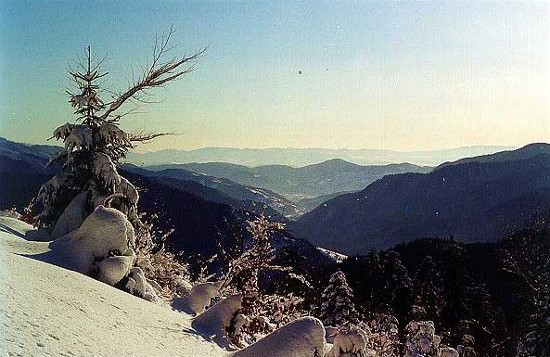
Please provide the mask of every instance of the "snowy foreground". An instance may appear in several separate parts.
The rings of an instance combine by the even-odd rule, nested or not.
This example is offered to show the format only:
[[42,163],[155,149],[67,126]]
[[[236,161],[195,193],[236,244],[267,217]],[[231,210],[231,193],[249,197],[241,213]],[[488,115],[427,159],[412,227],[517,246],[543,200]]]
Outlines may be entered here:
[[[201,315],[194,317],[141,299],[79,273],[59,267],[55,263],[64,258],[51,249],[49,242],[27,240],[35,233],[29,225],[11,218],[0,217],[0,354],[10,356],[186,356],[283,357],[299,357],[314,356],[316,351],[325,351],[325,331],[319,320],[306,317],[292,322],[243,350],[232,352],[222,349],[212,340],[206,337],[208,330],[219,329],[227,322],[228,308],[234,309],[231,298],[222,301]],[[191,326],[202,327],[201,334]]]
[[28,241],[18,235],[31,228],[23,223],[0,217],[0,354],[11,356],[165,356],[223,356],[229,354],[214,343],[207,341],[191,328],[191,317],[133,296],[88,277],[32,258],[48,251],[48,243]]

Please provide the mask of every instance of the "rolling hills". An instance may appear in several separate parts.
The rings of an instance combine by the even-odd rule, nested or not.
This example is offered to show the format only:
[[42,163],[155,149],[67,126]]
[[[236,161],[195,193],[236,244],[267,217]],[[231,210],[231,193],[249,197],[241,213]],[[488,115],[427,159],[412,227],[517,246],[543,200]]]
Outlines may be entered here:
[[386,175],[390,174],[410,172],[428,172],[431,168],[406,163],[396,164],[362,166],[339,159],[333,159],[319,163],[297,168],[284,165],[271,165],[252,168],[240,165],[218,162],[162,165],[147,167],[156,171],[174,169],[181,169],[204,175],[226,178],[245,186],[260,187],[280,194],[295,202],[303,199],[307,199],[353,191],[361,190],[369,184]]

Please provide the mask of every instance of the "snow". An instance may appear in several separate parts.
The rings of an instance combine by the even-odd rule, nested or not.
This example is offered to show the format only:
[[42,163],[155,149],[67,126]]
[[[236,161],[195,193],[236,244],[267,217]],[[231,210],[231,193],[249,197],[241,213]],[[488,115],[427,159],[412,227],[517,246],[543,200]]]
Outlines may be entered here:
[[136,295],[141,297],[148,301],[154,302],[158,302],[159,299],[152,285],[148,282],[142,269],[138,267],[133,267],[135,268],[131,268],[129,278],[126,287],[131,292]]
[[114,285],[121,281],[125,276],[127,276],[134,262],[134,255],[128,256],[116,256],[108,257],[95,264],[97,269],[98,273],[97,279],[110,285]]
[[210,306],[212,298],[217,297],[219,294],[218,290],[220,286],[216,283],[212,283],[203,283],[195,285],[192,289],[190,293],[182,298],[176,299],[173,303],[173,307],[177,309],[185,312],[191,314],[198,314],[203,313],[206,307]]
[[242,294],[235,294],[223,299],[207,310],[195,318],[192,324],[193,328],[207,335],[215,341],[219,345],[225,348],[230,347],[230,341],[226,331],[230,324],[233,317],[240,308],[241,310],[242,300]]
[[[109,250],[122,249],[133,243],[133,232],[121,212],[100,206],[85,220],[80,228],[52,242],[29,241],[24,238],[34,231],[30,225],[9,217],[0,217],[0,354],[11,356],[188,356],[215,357],[227,356],[240,357],[312,357],[325,355],[325,331],[321,321],[311,317],[300,318],[282,327],[244,350],[230,353],[211,341],[205,339],[201,333],[206,333],[219,342],[224,339],[226,328],[241,304],[241,295],[234,295],[221,301],[196,318],[147,301],[110,286],[79,272],[88,273],[89,265],[98,265],[99,275],[111,283],[119,279],[133,257],[129,255],[107,255]],[[190,293],[194,306],[204,307],[205,302],[218,293],[218,283],[207,283],[195,286]],[[132,268],[130,276],[137,285],[135,277],[141,275]],[[98,262],[92,257],[106,257]]]
[[129,142],[128,134],[126,133],[116,125],[111,123],[103,123],[99,130],[99,135],[104,142],[108,142],[119,145],[131,145],[130,140]]
[[66,175],[62,173],[54,176],[48,181],[42,185],[39,191],[38,195],[37,200],[47,204],[50,204],[55,201],[57,193],[60,189],[62,187],[66,184],[67,179]]
[[48,243],[27,241],[19,235],[28,228],[24,223],[18,224],[2,217],[0,235],[0,355],[45,356],[190,356],[218,357],[227,356],[226,352],[213,343],[207,341],[191,327],[191,317],[143,300],[83,275],[38,260],[43,254],[51,251]]
[[57,128],[53,133],[52,137],[55,137],[57,140],[62,139],[64,140],[71,132],[74,126],[73,124],[67,123]]
[[88,147],[92,144],[92,130],[85,125],[74,125],[71,130],[70,134],[66,137],[65,142],[65,148],[66,152],[70,154],[74,150],[80,150],[84,149]]
[[86,210],[87,206],[87,198],[88,194],[86,190],[86,192],[82,192],[77,195],[73,199],[65,209],[57,221],[52,231],[50,238],[55,239],[67,234],[71,232],[80,226],[84,220],[87,214]]
[[333,357],[339,357],[346,353],[350,353],[354,355],[365,355],[367,348],[367,333],[359,329],[354,329],[356,330],[341,331],[335,336],[333,346],[328,355],[328,356]]
[[111,192],[115,192],[115,188],[121,183],[121,178],[116,169],[115,165],[110,158],[110,157],[103,153],[97,153],[94,159],[93,166],[93,172],[96,177],[104,182],[106,187],[109,187]]
[[317,354],[323,357],[325,346],[325,331],[322,323],[318,319],[311,317],[303,317],[292,322],[280,328],[261,340],[246,348],[233,354],[233,357],[313,357]]
[[102,206],[98,206],[84,221],[80,228],[54,241],[49,244],[50,252],[45,253],[43,259],[69,269],[86,274],[88,274],[98,266],[95,263],[113,255],[122,256],[131,256],[133,253],[130,248],[134,246],[135,240],[133,228],[124,215],[116,209],[106,208]]
[[139,194],[137,190],[133,184],[129,182],[126,178],[120,176],[120,183],[116,188],[115,193],[119,193],[125,196],[133,206],[134,205],[139,201]]
[[318,247],[316,248],[325,255],[333,260],[334,262],[339,263],[343,262],[347,257],[346,255],[333,251],[324,248]]

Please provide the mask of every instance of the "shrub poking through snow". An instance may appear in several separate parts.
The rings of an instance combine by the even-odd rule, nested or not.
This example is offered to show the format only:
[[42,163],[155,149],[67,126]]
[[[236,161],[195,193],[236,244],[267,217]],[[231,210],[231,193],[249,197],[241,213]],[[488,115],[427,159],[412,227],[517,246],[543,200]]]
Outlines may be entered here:
[[[77,229],[96,208],[102,205],[116,209],[126,215],[136,232],[136,245],[131,247],[136,254],[135,263],[141,269],[134,271],[130,290],[150,300],[156,300],[156,295],[144,287],[148,280],[157,280],[163,296],[171,297],[185,267],[177,262],[176,256],[162,250],[162,244],[166,235],[154,232],[152,226],[143,222],[138,211],[139,194],[137,188],[119,173],[117,167],[119,162],[136,143],[143,143],[167,133],[128,133],[120,127],[120,119],[131,112],[121,112],[132,102],[138,101],[153,88],[163,87],[169,82],[190,73],[204,49],[191,55],[165,61],[169,47],[169,41],[173,31],[157,38],[153,50],[152,64],[145,69],[143,75],[125,91],[113,96],[110,101],[102,101],[99,80],[103,80],[107,73],[100,72],[99,65],[92,65],[91,51],[88,46],[87,63],[81,63],[79,70],[69,72],[76,85],[75,92],[68,92],[70,105],[74,108],[75,122],[64,124],[54,130],[52,137],[65,143],[63,149],[51,157],[47,165],[59,165],[60,172],[41,186],[36,199],[37,225],[50,230],[52,239],[61,237]],[[123,264],[122,259],[111,259],[100,264],[106,265]],[[107,282],[118,277],[114,276],[103,277]]]
[[256,335],[270,332],[275,328],[274,323],[278,325],[288,321],[290,317],[297,317],[297,307],[303,300],[290,294],[288,296],[266,295],[261,292],[258,282],[260,273],[277,271],[296,276],[291,268],[272,265],[275,258],[275,251],[271,245],[271,240],[274,233],[284,229],[284,224],[270,221],[267,217],[261,215],[247,222],[247,230],[251,237],[250,247],[241,254],[230,261],[228,271],[223,281],[221,290],[224,295],[238,293],[242,294],[242,307],[235,315],[228,329],[230,338],[236,345],[241,346],[256,340]]

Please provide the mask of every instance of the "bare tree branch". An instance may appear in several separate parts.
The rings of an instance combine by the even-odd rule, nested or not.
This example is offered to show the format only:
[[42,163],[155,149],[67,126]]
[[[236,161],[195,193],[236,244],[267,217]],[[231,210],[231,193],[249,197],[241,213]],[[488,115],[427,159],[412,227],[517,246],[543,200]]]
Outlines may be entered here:
[[165,84],[193,71],[196,64],[196,60],[205,53],[207,47],[203,48],[189,56],[185,55],[178,60],[172,60],[163,64],[159,63],[170,49],[168,46],[173,31],[172,28],[166,36],[157,37],[153,50],[153,57],[152,64],[140,80],[125,92],[121,94],[109,105],[105,111],[98,119],[105,121],[112,113],[120,108],[124,103],[130,99],[136,99],[141,102],[143,100],[137,96],[144,93],[149,89],[157,87],[161,87]]
[[158,137],[164,136],[175,135],[179,135],[175,133],[145,133],[141,132],[139,133],[130,134],[129,133],[128,138],[130,142],[147,142]]

